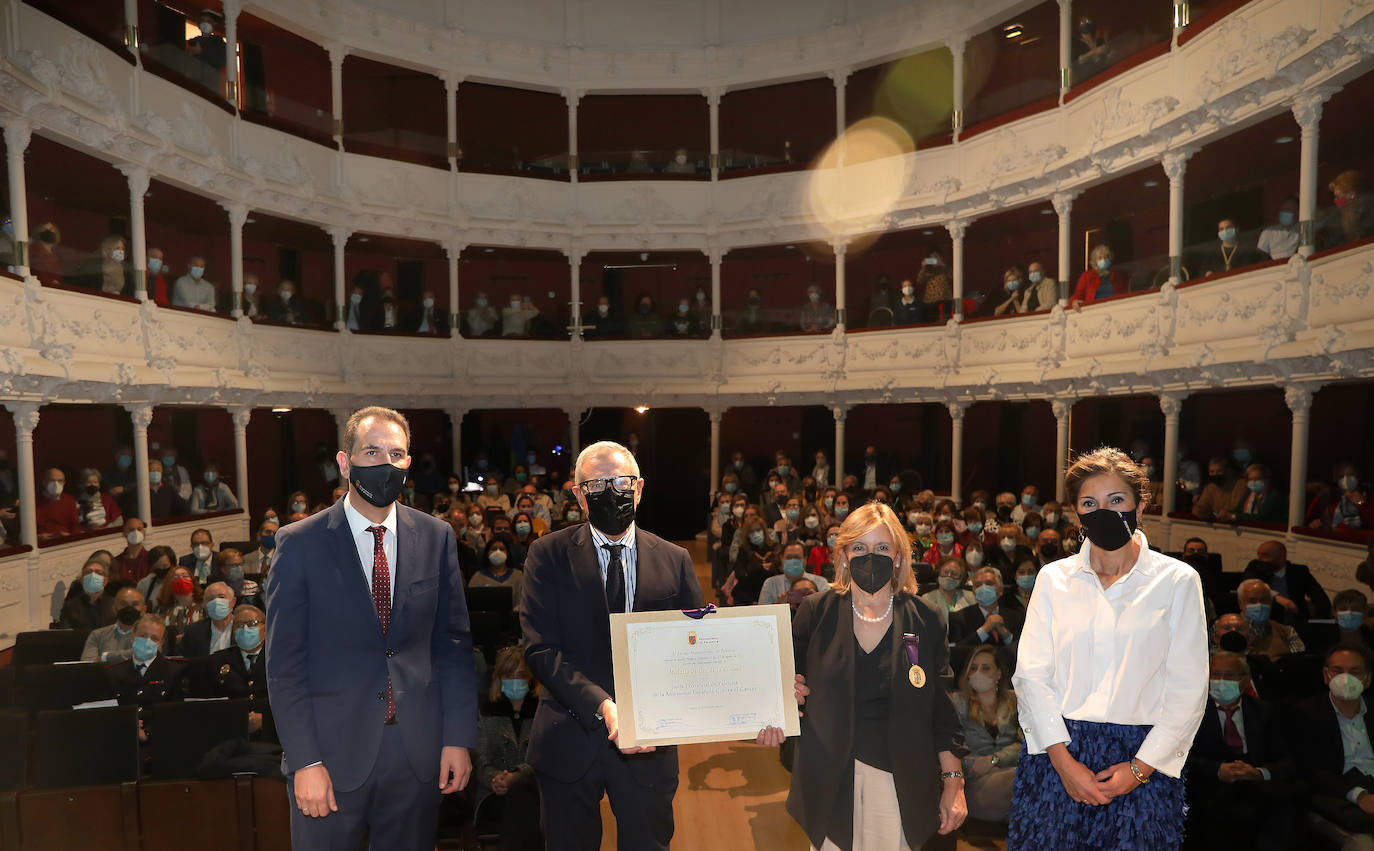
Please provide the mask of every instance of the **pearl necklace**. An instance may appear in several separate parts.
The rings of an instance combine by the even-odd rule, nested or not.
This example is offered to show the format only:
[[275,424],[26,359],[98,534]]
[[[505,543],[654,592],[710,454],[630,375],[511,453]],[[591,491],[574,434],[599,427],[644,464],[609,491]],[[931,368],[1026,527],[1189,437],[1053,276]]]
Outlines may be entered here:
[[892,612],[895,599],[895,595],[890,595],[886,611],[882,615],[872,618],[866,616],[858,610],[858,608],[851,603],[855,616],[865,623],[879,623],[885,620]]

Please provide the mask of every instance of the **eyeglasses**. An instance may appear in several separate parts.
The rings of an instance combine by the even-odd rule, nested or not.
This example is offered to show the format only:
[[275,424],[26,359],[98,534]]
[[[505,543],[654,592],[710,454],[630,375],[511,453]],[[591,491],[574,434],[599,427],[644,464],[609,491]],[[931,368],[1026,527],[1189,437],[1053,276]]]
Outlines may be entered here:
[[636,483],[640,481],[640,477],[631,475],[624,475],[607,478],[584,481],[580,486],[585,494],[592,495],[602,493],[608,485],[622,494],[629,494],[633,492]]
[[234,628],[257,628],[262,625],[262,622],[258,620],[254,620],[237,623]]

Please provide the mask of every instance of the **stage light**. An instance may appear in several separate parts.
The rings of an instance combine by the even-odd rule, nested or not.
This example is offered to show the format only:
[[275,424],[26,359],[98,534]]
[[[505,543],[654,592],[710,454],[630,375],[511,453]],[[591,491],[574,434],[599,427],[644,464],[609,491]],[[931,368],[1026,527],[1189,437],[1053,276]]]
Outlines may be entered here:
[[288,406],[278,406],[271,409],[272,413],[288,413],[292,411],[292,408]]
[[1143,185],[1148,188],[1152,188],[1159,185],[1159,181],[1154,179],[1149,179],[1144,181]]
[[1290,143],[1294,141],[1294,137],[1290,135],[1281,135],[1274,140],[1276,144],[1286,144]]
[[1003,27],[1003,33],[1005,38],[1010,39],[1016,38],[1022,35],[1024,32],[1022,25],[1018,23],[1011,23],[1013,24],[1008,24]]
[[642,405],[634,408],[636,412],[642,415],[649,411],[649,407]]

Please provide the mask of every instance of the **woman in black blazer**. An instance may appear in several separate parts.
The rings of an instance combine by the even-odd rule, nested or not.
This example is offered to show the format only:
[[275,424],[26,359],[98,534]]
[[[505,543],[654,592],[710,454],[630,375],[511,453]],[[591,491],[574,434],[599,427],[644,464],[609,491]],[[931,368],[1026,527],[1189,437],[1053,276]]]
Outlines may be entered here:
[[874,502],[853,511],[841,526],[834,553],[835,581],[832,591],[807,597],[793,621],[798,700],[806,706],[787,807],[817,849],[918,848],[937,831],[947,835],[961,824],[967,812],[960,761],[965,752],[962,730],[945,687],[950,680],[946,628],[935,609],[917,597],[907,536],[892,509]]

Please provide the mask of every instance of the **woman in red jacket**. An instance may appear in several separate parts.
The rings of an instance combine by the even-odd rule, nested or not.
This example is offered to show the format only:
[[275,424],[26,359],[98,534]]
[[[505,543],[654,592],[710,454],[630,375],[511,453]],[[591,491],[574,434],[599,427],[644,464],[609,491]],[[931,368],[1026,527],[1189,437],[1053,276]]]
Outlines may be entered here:
[[1106,244],[1098,244],[1090,251],[1090,266],[1080,276],[1070,302],[1070,308],[1076,308],[1115,295],[1124,294],[1127,290],[1127,283],[1125,277],[1110,268],[1114,257],[1112,250]]

